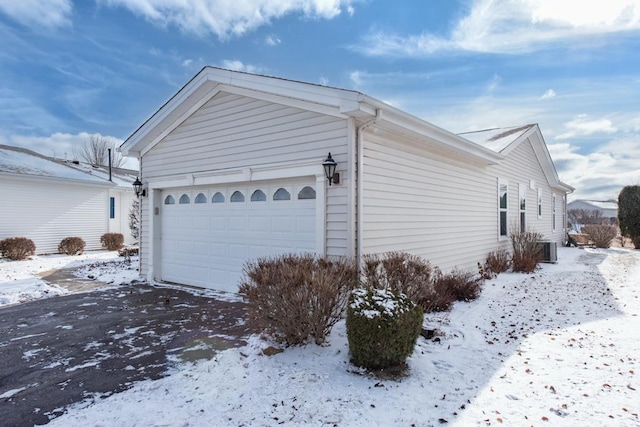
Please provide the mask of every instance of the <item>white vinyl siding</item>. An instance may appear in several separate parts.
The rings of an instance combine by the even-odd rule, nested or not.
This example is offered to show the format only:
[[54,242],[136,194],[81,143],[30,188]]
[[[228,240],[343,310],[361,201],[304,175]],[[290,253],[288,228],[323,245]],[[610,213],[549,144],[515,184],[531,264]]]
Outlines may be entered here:
[[406,152],[400,142],[386,140],[379,136],[365,133],[364,141],[363,190],[363,253],[380,253],[390,251],[406,251],[424,258],[445,271],[456,266],[475,270],[478,261],[483,260],[487,253],[495,248],[497,231],[495,178],[488,175],[485,169],[451,161],[443,157],[437,157],[426,151],[422,154]]
[[[525,189],[526,198],[536,203],[527,203],[526,210],[527,229],[542,234],[545,240],[555,241],[559,243],[563,243],[565,235],[563,226],[558,226],[553,230],[551,204],[551,195],[554,190],[550,187],[536,156],[531,142],[527,139],[523,141],[514,149],[510,151],[499,165],[489,167],[497,175],[510,182],[516,182],[531,183]],[[517,224],[519,211],[518,206],[518,192],[512,184],[510,188],[509,217],[509,224]],[[541,200],[542,217],[538,217],[538,195],[542,195]],[[564,207],[556,206],[558,219],[565,214],[558,209],[564,209]],[[504,247],[508,249],[509,245]]]
[[[109,191],[106,187],[86,185],[54,180],[50,178],[40,179],[17,179],[2,177],[2,185],[0,185],[0,198],[3,202],[0,215],[0,240],[9,237],[25,237],[34,241],[37,254],[57,253],[60,241],[66,237],[79,236],[86,241],[86,250],[101,249],[100,237],[108,231],[109,213]],[[20,200],[20,203],[11,203],[12,200]]]
[[[195,173],[256,166],[312,161],[317,161],[319,166],[330,151],[338,166],[338,171],[346,170],[349,166],[347,156],[348,124],[347,120],[253,98],[225,93],[218,93],[143,156],[141,163],[143,180],[152,180],[175,176],[189,176]],[[326,193],[326,254],[331,255],[346,255],[348,246],[347,182],[329,188]],[[148,244],[145,240],[149,232],[143,228],[142,245],[142,273],[146,273]],[[144,215],[148,215],[148,200],[144,199]],[[251,194],[244,194],[246,200],[250,200]]]

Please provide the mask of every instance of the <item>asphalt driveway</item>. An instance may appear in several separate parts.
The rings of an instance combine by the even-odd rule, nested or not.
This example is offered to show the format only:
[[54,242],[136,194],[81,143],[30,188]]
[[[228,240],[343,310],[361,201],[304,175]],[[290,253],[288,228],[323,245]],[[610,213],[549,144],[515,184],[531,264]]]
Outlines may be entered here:
[[52,419],[62,414],[66,405],[88,399],[95,399],[125,390],[138,380],[163,378],[171,365],[214,357],[216,351],[242,345],[250,331],[244,324],[245,305],[241,302],[230,302],[198,295],[181,289],[138,284],[46,299],[0,309],[0,423],[4,426],[23,426],[48,423]]

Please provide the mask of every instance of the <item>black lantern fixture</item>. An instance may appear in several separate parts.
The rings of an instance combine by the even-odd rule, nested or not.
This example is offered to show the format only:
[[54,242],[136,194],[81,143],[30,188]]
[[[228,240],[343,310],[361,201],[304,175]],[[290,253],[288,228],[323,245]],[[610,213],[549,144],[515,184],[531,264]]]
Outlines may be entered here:
[[143,189],[143,184],[137,176],[136,179],[133,183],[134,191],[137,197],[141,197],[139,196],[145,197],[146,195],[146,189]]
[[328,181],[330,186],[334,183],[339,184],[339,174],[335,172],[337,165],[336,161],[332,158],[331,153],[328,153],[328,157],[324,160],[322,164],[324,169],[325,175]]

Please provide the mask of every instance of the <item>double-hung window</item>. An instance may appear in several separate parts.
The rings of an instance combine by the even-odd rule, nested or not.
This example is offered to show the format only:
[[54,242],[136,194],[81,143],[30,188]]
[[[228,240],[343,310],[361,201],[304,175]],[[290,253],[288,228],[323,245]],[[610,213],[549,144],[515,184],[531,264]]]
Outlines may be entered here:
[[526,199],[527,187],[523,184],[519,184],[519,210],[520,230],[522,233],[526,232]]
[[508,235],[508,186],[507,182],[502,180],[498,179],[498,212],[499,234],[499,239],[502,240],[506,239]]

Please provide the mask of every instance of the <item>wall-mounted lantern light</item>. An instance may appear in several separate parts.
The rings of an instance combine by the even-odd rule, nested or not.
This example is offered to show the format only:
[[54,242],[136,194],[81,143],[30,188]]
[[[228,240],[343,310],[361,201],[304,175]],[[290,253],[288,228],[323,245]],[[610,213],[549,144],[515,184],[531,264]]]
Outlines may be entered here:
[[146,195],[146,189],[143,188],[143,184],[140,180],[138,176],[135,181],[133,183],[134,191],[137,197],[141,197],[139,196],[145,197]]
[[334,183],[339,185],[339,174],[335,172],[337,165],[336,161],[332,158],[331,153],[328,153],[328,157],[324,160],[322,164],[324,169],[325,175],[328,181],[330,186]]

